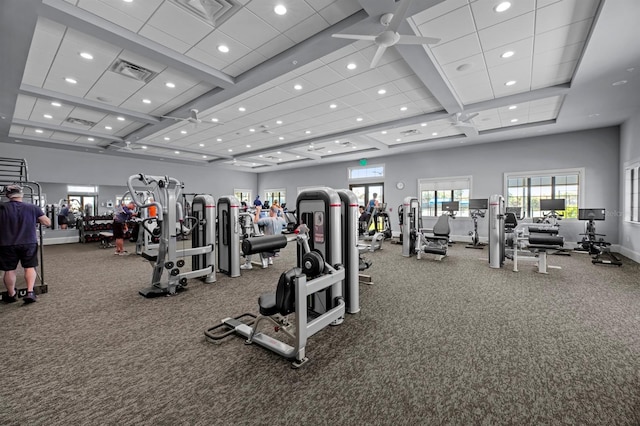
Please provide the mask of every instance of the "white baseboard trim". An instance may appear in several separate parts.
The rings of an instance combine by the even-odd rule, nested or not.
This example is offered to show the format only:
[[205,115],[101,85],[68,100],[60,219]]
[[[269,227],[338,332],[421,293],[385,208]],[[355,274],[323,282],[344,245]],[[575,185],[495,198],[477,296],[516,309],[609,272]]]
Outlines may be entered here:
[[637,263],[640,263],[640,253],[634,251],[623,246],[617,245],[612,245],[610,250],[621,254]]

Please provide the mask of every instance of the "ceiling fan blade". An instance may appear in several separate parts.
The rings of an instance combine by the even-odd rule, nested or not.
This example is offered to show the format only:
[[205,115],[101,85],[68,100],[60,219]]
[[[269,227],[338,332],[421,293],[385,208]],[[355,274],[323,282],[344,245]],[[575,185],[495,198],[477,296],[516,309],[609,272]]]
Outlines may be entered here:
[[406,18],[406,14],[413,0],[402,0],[395,12],[393,12],[393,17],[391,21],[388,26],[388,30],[394,31],[395,32],[401,24]]
[[379,46],[374,56],[370,65],[370,68],[375,68],[377,64],[383,55],[386,49],[386,47],[381,45],[382,46]]
[[463,121],[467,122],[471,120],[480,114],[477,111],[476,113],[472,113],[467,115],[467,116]]
[[461,129],[465,134],[468,137],[477,136],[480,134],[475,126],[465,126],[465,127]]
[[346,34],[332,34],[332,37],[337,38],[349,39],[360,40],[375,41],[376,36],[370,35],[347,34]]
[[437,44],[442,40],[438,38],[406,35],[400,35],[400,37],[396,44],[417,44],[421,45],[426,44]]
[[196,109],[191,109],[190,112],[190,120],[195,121],[199,121],[198,116],[198,110]]
[[166,118],[180,121],[187,120],[186,118],[181,117],[165,116],[159,116],[162,118]]

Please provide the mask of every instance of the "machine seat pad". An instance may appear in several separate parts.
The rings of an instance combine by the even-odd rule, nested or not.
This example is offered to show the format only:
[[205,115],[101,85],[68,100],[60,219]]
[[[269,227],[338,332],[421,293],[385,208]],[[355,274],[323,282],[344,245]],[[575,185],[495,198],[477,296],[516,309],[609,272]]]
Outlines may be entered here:
[[272,316],[278,313],[285,316],[295,311],[295,286],[294,279],[303,275],[302,269],[295,267],[281,274],[278,283],[277,288],[275,293],[265,293],[260,296],[258,301],[259,305],[260,314],[266,316]]
[[265,293],[260,295],[258,303],[259,303],[259,310],[261,315],[266,316],[272,316],[279,312],[276,307],[276,293]]
[[560,231],[556,228],[547,227],[529,226],[528,229],[530,233],[537,233],[553,235],[557,235]]
[[446,246],[444,247],[437,247],[423,246],[422,251],[422,252],[427,253],[439,255],[445,255],[447,254],[447,250]]
[[529,245],[550,246],[558,246],[562,247],[564,244],[564,237],[545,234],[536,234],[538,235],[531,234],[529,237]]

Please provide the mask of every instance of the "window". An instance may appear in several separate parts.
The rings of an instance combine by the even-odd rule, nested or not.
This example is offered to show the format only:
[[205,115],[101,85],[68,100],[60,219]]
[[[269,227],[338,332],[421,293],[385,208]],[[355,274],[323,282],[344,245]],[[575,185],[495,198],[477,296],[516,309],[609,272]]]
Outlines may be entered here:
[[94,194],[98,193],[98,189],[97,186],[80,186],[68,185],[67,190],[70,193],[90,194]]
[[534,218],[542,217],[546,213],[540,210],[540,200],[547,199],[565,199],[565,205],[564,218],[577,218],[581,186],[584,174],[584,169],[574,169],[570,170],[558,170],[542,172],[529,172],[513,174],[505,174],[506,186],[506,199],[507,207],[521,207],[525,217]]
[[471,181],[471,176],[463,176],[461,177],[451,177],[431,179],[420,179],[418,183],[419,185],[420,199],[422,216],[438,216],[443,213],[442,202],[458,201],[459,205],[459,210],[456,216],[465,217],[469,217],[469,204]]
[[624,220],[628,222],[640,222],[640,201],[639,197],[640,191],[639,192],[640,176],[640,160],[625,165],[625,176],[624,189],[625,193],[624,214]]
[[269,189],[265,191],[265,197],[262,203],[269,202],[269,205],[276,201],[281,205],[286,202],[286,189]]
[[252,201],[252,191],[249,189],[234,189],[234,196],[241,202],[245,202],[249,205],[251,205]]
[[352,167],[348,169],[349,174],[348,178],[349,180],[362,179],[372,179],[379,180],[384,177],[384,165],[369,165],[371,166],[356,167]]

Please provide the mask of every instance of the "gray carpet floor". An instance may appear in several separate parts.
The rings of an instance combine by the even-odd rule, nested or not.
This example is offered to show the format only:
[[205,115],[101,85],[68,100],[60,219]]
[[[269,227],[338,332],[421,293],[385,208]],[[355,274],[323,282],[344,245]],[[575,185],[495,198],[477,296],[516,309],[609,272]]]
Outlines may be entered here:
[[382,250],[367,255],[374,263],[367,272],[373,279],[373,285],[360,284],[361,312],[347,316],[342,325],[324,329],[310,339],[307,346],[308,364],[296,371],[288,361],[256,345],[247,346],[240,337],[232,336],[215,345],[204,338],[204,331],[225,317],[257,311],[257,298],[263,292],[274,291],[279,275],[295,265],[295,245],[291,242],[268,270],[252,269],[233,279],[220,274],[213,285],[190,279],[188,290],[172,297],[145,299],[137,291],[150,284],[152,265],[137,256],[113,256],[112,249],[100,250],[95,243],[44,247],[45,278],[50,290],[33,305],[0,304],[0,353],[4,362],[0,390],[0,425],[352,425],[640,425],[640,265],[625,259],[622,268],[591,264],[588,254],[549,257],[549,263],[563,269],[550,269],[548,275],[538,274],[533,266],[522,263],[516,274],[508,261],[504,269],[489,269],[486,250],[469,250],[459,243],[450,247],[448,257],[437,263],[430,255],[421,259],[401,257],[401,246],[385,243]]

